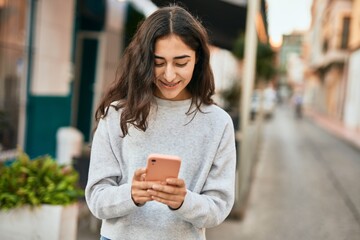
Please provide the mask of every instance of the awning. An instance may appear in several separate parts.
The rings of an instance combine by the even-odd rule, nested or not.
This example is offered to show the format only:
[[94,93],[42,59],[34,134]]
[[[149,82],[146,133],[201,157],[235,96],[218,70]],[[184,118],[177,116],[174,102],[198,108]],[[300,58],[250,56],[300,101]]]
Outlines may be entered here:
[[[235,40],[240,34],[245,32],[247,7],[246,9],[246,0],[184,0],[180,1],[158,0],[152,0],[158,7],[167,6],[172,3],[179,3],[180,6],[183,6],[200,19],[208,31],[211,43],[216,46],[230,50],[232,51]],[[261,0],[261,12],[265,21],[264,26],[267,27],[266,19],[265,0]]]

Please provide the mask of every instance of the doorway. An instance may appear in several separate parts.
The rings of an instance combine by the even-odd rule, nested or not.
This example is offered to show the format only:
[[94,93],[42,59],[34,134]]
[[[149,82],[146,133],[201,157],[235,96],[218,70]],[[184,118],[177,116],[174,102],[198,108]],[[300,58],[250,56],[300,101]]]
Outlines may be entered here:
[[76,63],[74,90],[74,94],[72,107],[73,111],[72,116],[72,126],[78,129],[83,133],[85,142],[90,142],[94,115],[94,100],[96,80],[98,69],[98,60],[101,38],[100,39],[101,33],[97,32],[90,32],[87,31],[83,32],[79,32],[77,36]]

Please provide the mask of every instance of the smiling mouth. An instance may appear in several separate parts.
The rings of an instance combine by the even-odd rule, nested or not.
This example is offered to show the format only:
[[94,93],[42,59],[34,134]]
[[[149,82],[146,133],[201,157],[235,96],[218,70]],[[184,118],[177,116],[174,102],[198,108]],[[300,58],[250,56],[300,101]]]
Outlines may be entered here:
[[161,85],[165,87],[166,88],[175,88],[178,84],[179,86],[180,81],[175,83],[168,83],[161,81],[160,80]]

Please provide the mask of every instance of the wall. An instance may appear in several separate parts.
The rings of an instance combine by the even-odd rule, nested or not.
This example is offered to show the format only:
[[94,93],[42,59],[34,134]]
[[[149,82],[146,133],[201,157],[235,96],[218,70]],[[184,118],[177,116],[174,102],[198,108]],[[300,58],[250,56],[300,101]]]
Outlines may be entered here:
[[359,79],[360,73],[360,67],[359,69],[360,61],[360,49],[352,53],[349,59],[348,78],[347,94],[346,99],[346,103],[344,115],[344,121],[346,125],[351,128],[360,128],[360,94],[359,96],[360,83]]
[[360,0],[353,0],[352,16],[351,23],[350,32],[351,30],[350,39],[350,48],[354,50],[358,48],[360,48]]
[[28,1],[18,0],[4,1],[0,4],[0,155],[6,151],[6,156],[10,151],[15,153],[18,146],[23,148],[24,124],[24,120],[26,100],[26,80],[27,58],[27,31],[29,6]]
[[33,47],[30,81],[29,81],[27,113],[26,138],[26,151],[31,157],[44,154],[55,155],[56,139],[56,132],[59,127],[70,125],[71,95],[72,65],[71,58],[75,3],[74,0],[65,1],[57,0],[38,0],[33,2],[34,12],[32,39],[34,44]]

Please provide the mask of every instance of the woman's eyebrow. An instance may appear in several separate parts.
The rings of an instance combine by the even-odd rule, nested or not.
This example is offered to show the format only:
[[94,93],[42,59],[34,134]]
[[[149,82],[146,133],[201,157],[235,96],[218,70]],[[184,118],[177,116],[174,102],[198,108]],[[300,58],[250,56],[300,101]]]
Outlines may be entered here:
[[[174,59],[178,59],[189,58],[191,57],[188,55],[182,55],[174,57]],[[164,59],[166,58],[157,55],[153,56],[157,59]]]

